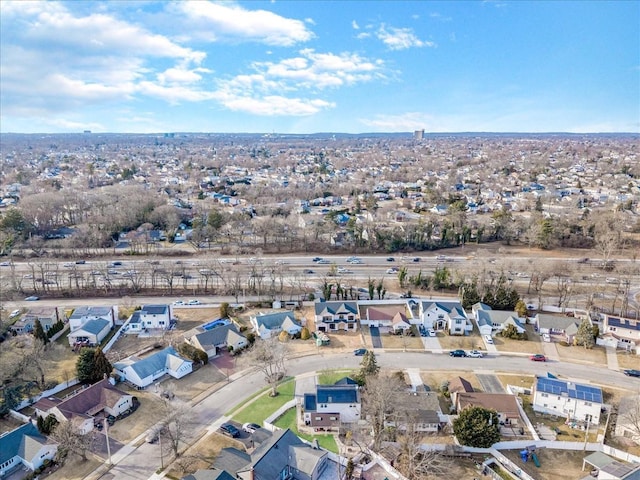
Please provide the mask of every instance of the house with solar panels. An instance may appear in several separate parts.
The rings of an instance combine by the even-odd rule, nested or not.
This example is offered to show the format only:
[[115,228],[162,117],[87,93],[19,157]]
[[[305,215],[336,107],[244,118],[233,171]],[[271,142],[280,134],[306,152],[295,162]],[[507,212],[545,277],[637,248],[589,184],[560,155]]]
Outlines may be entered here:
[[114,307],[102,306],[83,306],[75,309],[69,319],[69,323],[71,332],[67,335],[69,343],[71,347],[96,346],[106,337],[114,326],[116,317]]
[[600,419],[601,410],[604,404],[602,391],[599,387],[577,383],[560,379],[537,376],[533,388],[533,407],[535,411],[566,418],[568,420],[598,424]]
[[603,315],[602,332],[602,339],[599,339],[598,344],[602,344],[616,348],[620,348],[629,351],[635,351],[636,355],[640,355],[640,320],[608,315]]
[[356,302],[352,301],[332,301],[326,302],[320,301],[315,303],[315,322],[318,330],[323,332],[332,331],[356,331],[358,323],[358,306]]
[[357,422],[360,418],[361,408],[359,389],[359,385],[348,377],[332,385],[317,385],[314,393],[305,393],[303,400],[303,419],[306,425],[315,428],[320,428],[325,430],[338,429],[340,424]]

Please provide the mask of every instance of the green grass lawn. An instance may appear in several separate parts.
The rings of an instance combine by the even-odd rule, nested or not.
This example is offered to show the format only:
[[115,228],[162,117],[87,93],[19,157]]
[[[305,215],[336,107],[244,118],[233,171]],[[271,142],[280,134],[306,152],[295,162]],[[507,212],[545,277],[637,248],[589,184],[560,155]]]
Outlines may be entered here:
[[263,393],[250,399],[242,405],[244,408],[236,408],[232,418],[239,423],[244,423],[251,422],[261,424],[273,413],[286,403],[294,398],[295,388],[295,381],[292,379],[281,384],[278,388],[279,395],[275,397],[270,397],[267,392],[271,389],[265,389]]
[[318,384],[323,385],[332,385],[339,380],[347,376],[352,378],[358,371],[350,369],[346,370],[323,370],[318,373]]
[[283,415],[276,420],[275,425],[280,428],[284,429],[288,428],[300,437],[308,441],[317,440],[321,448],[323,448],[334,453],[338,453],[338,448],[334,436],[330,434],[316,435],[310,435],[299,432],[297,428],[296,415],[296,408],[291,408]]

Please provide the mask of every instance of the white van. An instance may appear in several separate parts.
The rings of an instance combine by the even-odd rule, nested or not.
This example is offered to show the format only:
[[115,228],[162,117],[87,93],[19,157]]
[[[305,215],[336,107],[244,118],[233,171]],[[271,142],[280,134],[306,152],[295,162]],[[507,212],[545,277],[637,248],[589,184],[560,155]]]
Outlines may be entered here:
[[483,336],[485,343],[489,344],[493,344],[494,343],[492,338],[491,335],[485,335]]
[[551,342],[551,339],[549,334],[548,333],[544,333],[542,336],[544,342]]

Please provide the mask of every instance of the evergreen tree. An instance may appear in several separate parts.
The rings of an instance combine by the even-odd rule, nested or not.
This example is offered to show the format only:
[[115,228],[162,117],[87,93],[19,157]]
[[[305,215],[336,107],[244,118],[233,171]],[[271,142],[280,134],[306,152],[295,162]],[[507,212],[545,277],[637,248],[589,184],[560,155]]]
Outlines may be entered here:
[[497,411],[486,409],[482,407],[469,407],[459,412],[458,418],[454,420],[453,429],[455,435],[460,444],[478,448],[488,448],[500,440],[499,421]]
[[78,380],[83,383],[93,383],[103,379],[105,374],[109,375],[113,368],[100,348],[82,348],[79,355],[76,366]]
[[36,319],[34,327],[34,337],[41,340],[45,345],[49,342],[49,338],[45,332],[39,319]]
[[469,309],[475,304],[482,300],[477,289],[477,279],[473,278],[470,282],[465,282],[461,287],[461,291],[462,305],[464,309]]
[[381,368],[377,365],[377,361],[374,352],[368,350],[364,355],[360,365],[361,365],[361,369],[355,377],[356,381],[361,385],[366,384],[367,378],[370,376],[376,376]]
[[577,330],[574,341],[575,345],[581,345],[585,347],[585,349],[590,349],[594,347],[595,341],[594,335],[593,328],[589,320],[586,319],[582,321]]

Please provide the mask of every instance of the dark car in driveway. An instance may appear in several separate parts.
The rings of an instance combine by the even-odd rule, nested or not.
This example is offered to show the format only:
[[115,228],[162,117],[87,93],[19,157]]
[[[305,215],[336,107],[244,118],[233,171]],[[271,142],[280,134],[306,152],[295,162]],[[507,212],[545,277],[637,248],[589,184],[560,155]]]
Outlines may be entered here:
[[464,350],[456,349],[458,350],[453,350],[449,352],[449,355],[452,357],[466,357],[466,353]]
[[220,430],[223,434],[233,438],[236,438],[240,436],[240,430],[236,427],[234,425],[230,424],[227,423],[220,426]]
[[623,372],[625,375],[633,377],[640,377],[640,370],[634,369],[627,369],[623,370]]

